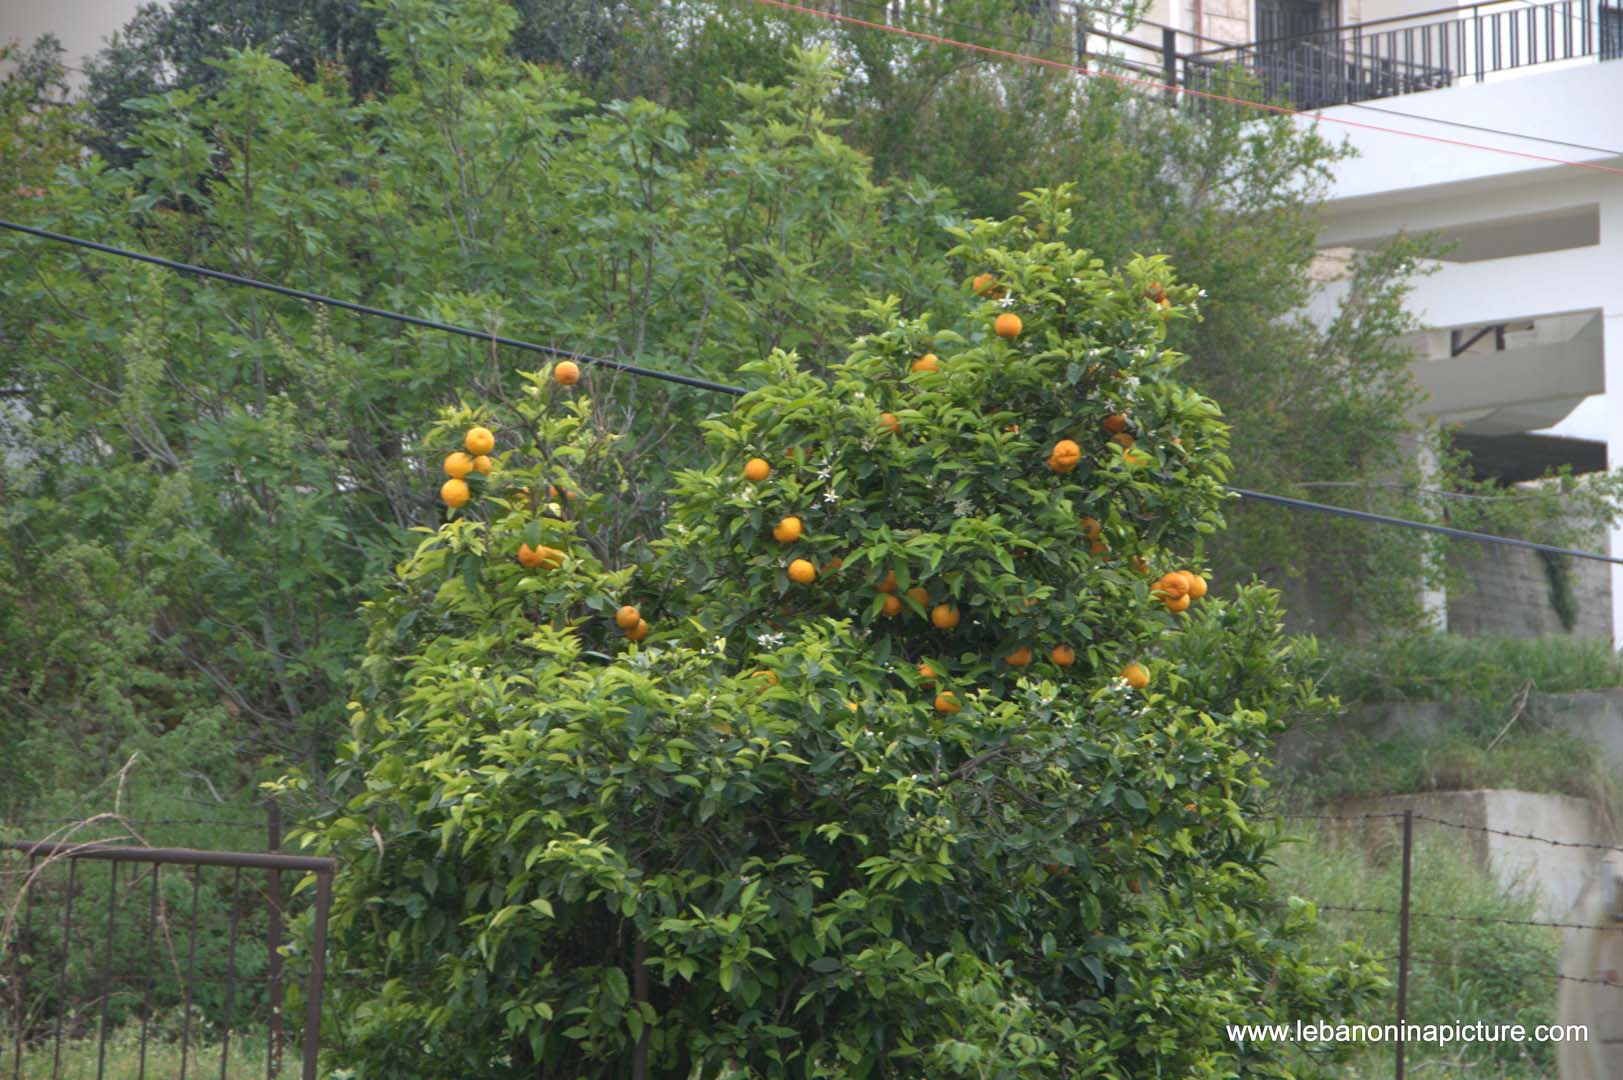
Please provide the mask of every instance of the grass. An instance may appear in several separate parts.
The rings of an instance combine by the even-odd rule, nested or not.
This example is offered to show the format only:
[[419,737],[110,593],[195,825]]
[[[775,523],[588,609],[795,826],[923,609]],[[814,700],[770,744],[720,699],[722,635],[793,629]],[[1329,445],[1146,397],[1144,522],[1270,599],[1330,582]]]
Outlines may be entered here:
[[1442,729],[1430,737],[1390,731],[1360,731],[1355,716],[1334,718],[1307,759],[1281,768],[1278,779],[1286,802],[1294,807],[1338,798],[1482,788],[1510,788],[1568,795],[1597,801],[1623,821],[1623,804],[1616,773],[1590,743],[1544,723],[1534,694],[1623,687],[1623,662],[1604,641],[1554,637],[1539,639],[1471,638],[1426,632],[1368,646],[1325,646],[1327,668],[1322,688],[1349,706],[1422,701],[1443,702]]
[[1348,704],[1405,701],[1464,701],[1503,713],[1529,682],[1535,692],[1551,693],[1623,687],[1623,660],[1604,640],[1554,636],[1535,639],[1472,637],[1432,632],[1400,636],[1368,646],[1326,645],[1323,651],[1329,663],[1323,688]]
[[[181,1076],[181,1048],[178,1041],[160,1040],[149,1033],[143,1075],[139,1026],[126,1026],[108,1034],[103,1071],[97,1072],[101,1051],[96,1037],[62,1041],[60,1071],[53,1073],[54,1045],[49,1041],[24,1048],[21,1077],[25,1080],[99,1080],[178,1080]],[[229,1049],[225,1080],[263,1080],[266,1074],[266,1040],[263,1035],[233,1034]],[[200,1043],[195,1036],[187,1051],[187,1077],[220,1078],[223,1046],[220,1042]],[[284,1051],[282,1076],[297,1076],[297,1048]],[[0,1071],[9,1077],[12,1063],[10,1046],[0,1061]]]
[[[1562,937],[1553,928],[1411,919],[1408,1020],[1415,1023],[1541,1024],[1553,1022],[1558,983],[1548,976],[1557,972]],[[1283,891],[1323,904],[1398,910],[1400,870],[1394,829],[1363,834],[1366,842],[1381,839],[1368,854],[1351,833],[1310,833],[1280,849],[1271,878]],[[1504,895],[1497,882],[1456,846],[1422,835],[1417,842],[1412,865],[1411,910],[1491,919],[1536,919],[1532,895]],[[1442,1047],[1410,1043],[1406,1054],[1409,1073],[1430,1078],[1529,1080],[1555,1075],[1553,1047],[1533,1044],[1465,1044]],[[1399,931],[1395,915],[1321,911],[1318,935],[1326,951],[1342,941],[1360,941],[1381,957],[1396,957]],[[1356,1046],[1348,1061],[1328,1065],[1301,1051],[1298,1074],[1304,1079],[1383,1080],[1393,1074],[1393,1047],[1381,1043]],[[1338,1023],[1387,1023],[1395,1018],[1396,960],[1385,965],[1393,987],[1376,1015],[1336,1018]],[[1303,1022],[1332,1018],[1302,1017]]]

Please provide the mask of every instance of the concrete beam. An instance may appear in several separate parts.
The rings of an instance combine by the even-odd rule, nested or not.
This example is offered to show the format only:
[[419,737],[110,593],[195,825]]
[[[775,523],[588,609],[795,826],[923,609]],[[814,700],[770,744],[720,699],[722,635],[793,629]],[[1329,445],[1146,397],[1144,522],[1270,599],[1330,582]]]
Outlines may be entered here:
[[1558,343],[1494,352],[1471,352],[1459,356],[1418,361],[1411,369],[1416,382],[1428,396],[1419,409],[1420,415],[1442,415],[1502,408],[1536,402],[1581,398],[1605,392],[1604,357],[1601,338],[1587,337]]

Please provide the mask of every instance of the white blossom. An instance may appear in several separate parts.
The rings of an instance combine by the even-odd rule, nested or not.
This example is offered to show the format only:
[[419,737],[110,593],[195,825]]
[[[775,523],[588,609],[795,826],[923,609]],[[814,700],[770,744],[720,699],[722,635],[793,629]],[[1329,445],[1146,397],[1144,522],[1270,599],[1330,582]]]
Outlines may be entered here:
[[839,497],[833,488],[829,487],[823,494],[823,501],[827,503],[836,503]]
[[1011,295],[1007,295],[998,300],[998,304],[1005,309],[1012,307],[1015,303],[1015,298]]

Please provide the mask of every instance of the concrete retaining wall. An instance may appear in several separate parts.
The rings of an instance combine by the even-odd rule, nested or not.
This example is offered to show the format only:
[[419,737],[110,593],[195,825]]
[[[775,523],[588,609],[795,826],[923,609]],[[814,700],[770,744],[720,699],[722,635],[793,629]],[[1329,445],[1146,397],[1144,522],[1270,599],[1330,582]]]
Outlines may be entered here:
[[[1414,836],[1470,852],[1478,866],[1491,873],[1507,892],[1519,892],[1536,898],[1538,918],[1563,922],[1596,872],[1603,853],[1595,848],[1553,845],[1523,838],[1528,834],[1570,844],[1614,844],[1614,831],[1603,810],[1592,802],[1568,796],[1498,789],[1427,793],[1340,800],[1327,812],[1344,816],[1412,812],[1419,818],[1437,819],[1461,827],[1453,828],[1422,819],[1415,822]],[[1366,847],[1396,844],[1399,834],[1398,821],[1383,819],[1359,823],[1360,840]]]
[[[1471,558],[1454,561],[1451,567],[1462,571],[1472,584],[1469,590],[1449,593],[1447,613],[1449,631],[1462,634],[1534,637],[1567,633],[1550,601],[1549,579],[1542,556],[1533,551],[1502,546],[1478,545],[1480,550]],[[1611,630],[1611,590],[1609,566],[1590,560],[1568,559],[1566,567],[1577,608],[1577,624],[1571,632],[1575,635],[1610,639]],[[1605,551],[1604,537],[1596,537],[1585,545],[1590,550]]]
[[[1401,735],[1427,741],[1442,731],[1459,728],[1478,718],[1463,713],[1467,706],[1452,702],[1424,701],[1358,706],[1314,731],[1292,730],[1283,735],[1276,746],[1279,761],[1296,764],[1323,754],[1348,735],[1354,733],[1381,740]],[[1518,724],[1539,725],[1589,741],[1609,764],[1623,770],[1623,689],[1602,690],[1530,695]]]

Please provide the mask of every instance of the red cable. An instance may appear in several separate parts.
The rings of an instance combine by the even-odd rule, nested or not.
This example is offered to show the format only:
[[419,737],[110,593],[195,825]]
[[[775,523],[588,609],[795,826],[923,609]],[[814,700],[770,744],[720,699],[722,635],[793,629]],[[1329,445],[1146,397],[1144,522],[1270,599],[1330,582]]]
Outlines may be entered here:
[[[1373,131],[1617,175],[1623,175],[1623,168],[1570,160],[1335,117],[1229,96],[1107,72],[1092,70],[1063,62],[893,26],[843,14],[808,7],[782,0],[753,0],[754,3],[904,36],[934,44],[943,45],[1090,77],[1109,79],[1129,85],[1178,93],[1209,100]],[[1415,116],[1421,121],[1434,118]]]

